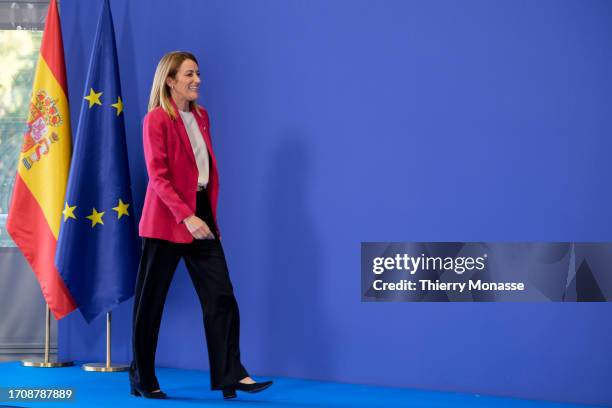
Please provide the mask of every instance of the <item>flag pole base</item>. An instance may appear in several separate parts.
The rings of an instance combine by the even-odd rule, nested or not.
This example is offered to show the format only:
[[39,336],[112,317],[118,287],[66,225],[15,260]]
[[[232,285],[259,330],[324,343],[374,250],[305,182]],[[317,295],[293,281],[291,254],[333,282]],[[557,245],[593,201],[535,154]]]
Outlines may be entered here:
[[74,365],[72,361],[49,361],[30,359],[22,360],[22,366],[26,367],[49,368],[69,367]]
[[97,372],[121,372],[128,371],[129,367],[128,365],[116,365],[118,364],[109,365],[105,363],[87,363],[82,366],[82,369],[86,371]]
[[46,304],[46,313],[45,336],[44,360],[32,359],[28,359],[22,360],[22,366],[26,367],[49,368],[55,368],[73,366],[73,361],[59,361],[55,358],[50,357],[50,341],[51,323],[50,310],[48,304]]

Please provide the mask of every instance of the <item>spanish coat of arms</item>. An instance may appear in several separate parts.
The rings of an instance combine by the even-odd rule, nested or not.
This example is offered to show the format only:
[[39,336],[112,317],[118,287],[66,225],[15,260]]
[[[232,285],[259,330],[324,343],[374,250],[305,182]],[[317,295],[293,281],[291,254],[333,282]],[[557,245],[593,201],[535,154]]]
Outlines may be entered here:
[[51,127],[58,127],[62,125],[63,121],[55,100],[47,94],[43,89],[36,93],[31,104],[22,147],[22,153],[32,152],[23,157],[22,161],[26,169],[30,169],[35,162],[39,161],[43,154],[47,154],[52,143],[59,141],[59,136],[53,131],[47,136]]

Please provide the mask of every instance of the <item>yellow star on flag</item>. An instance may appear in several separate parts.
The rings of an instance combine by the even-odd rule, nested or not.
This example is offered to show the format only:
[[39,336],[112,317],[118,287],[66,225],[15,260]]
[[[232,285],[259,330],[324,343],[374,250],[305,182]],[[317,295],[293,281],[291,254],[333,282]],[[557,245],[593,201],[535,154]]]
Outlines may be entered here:
[[94,207],[92,213],[93,214],[91,214],[85,218],[92,220],[91,221],[92,223],[91,227],[93,228],[97,223],[104,225],[102,218],[105,212],[98,212]]
[[124,215],[129,216],[129,214],[127,208],[128,208],[130,204],[129,203],[125,203],[120,199],[117,207],[113,207],[113,210],[117,212],[118,218],[119,219]]
[[63,209],[62,213],[64,216],[64,223],[69,218],[77,219],[74,213],[76,206],[69,206],[67,202],[66,201],[64,211]]
[[84,97],[84,99],[88,100],[89,104],[89,108],[90,108],[95,104],[100,105],[101,107],[102,104],[100,100],[100,98],[102,94],[102,92],[97,93],[92,89],[94,88],[90,88],[90,92],[89,95]]
[[118,96],[118,101],[114,104],[110,105],[113,107],[117,109],[117,111],[116,115],[119,116],[121,113],[123,109],[123,104],[120,96]]

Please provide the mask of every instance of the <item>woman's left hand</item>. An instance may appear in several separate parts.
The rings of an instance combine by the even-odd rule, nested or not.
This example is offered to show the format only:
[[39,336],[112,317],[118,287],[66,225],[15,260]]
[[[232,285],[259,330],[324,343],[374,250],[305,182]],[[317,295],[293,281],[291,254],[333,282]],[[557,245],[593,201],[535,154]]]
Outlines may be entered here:
[[195,239],[214,239],[214,235],[206,223],[200,218],[195,215],[188,216],[183,222],[189,231]]

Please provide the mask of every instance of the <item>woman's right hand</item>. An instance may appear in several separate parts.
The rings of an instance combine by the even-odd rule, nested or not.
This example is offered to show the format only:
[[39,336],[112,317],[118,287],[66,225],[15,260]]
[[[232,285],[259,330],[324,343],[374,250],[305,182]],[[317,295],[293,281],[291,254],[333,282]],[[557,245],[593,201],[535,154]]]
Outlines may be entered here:
[[195,239],[214,239],[214,235],[211,231],[207,224],[200,218],[195,215],[192,215],[184,219],[183,222],[186,226],[189,231]]

